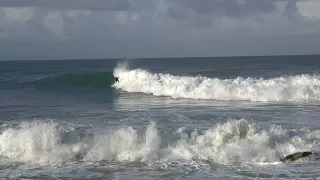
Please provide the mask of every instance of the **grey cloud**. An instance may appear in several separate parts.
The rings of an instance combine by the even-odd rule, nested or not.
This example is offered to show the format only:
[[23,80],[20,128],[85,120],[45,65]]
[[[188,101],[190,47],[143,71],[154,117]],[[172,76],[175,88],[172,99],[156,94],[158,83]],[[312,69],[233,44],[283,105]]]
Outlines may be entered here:
[[266,13],[274,11],[276,8],[273,2],[278,1],[280,0],[227,0],[229,1],[223,0],[202,0],[201,3],[199,1],[195,0],[179,0],[178,2],[181,4],[185,5],[185,6],[194,10],[199,14],[208,14],[212,13],[224,15],[229,16],[244,16],[252,14],[259,12],[264,12]]
[[[103,58],[124,57],[203,56],[276,54],[311,53],[316,52],[319,45],[319,33],[320,27],[318,22],[300,18],[297,12],[297,3],[302,0],[243,0],[241,4],[234,0],[134,0],[130,1],[120,0],[93,0],[89,1],[81,0],[54,0],[50,1],[46,0],[15,1],[4,0],[0,2],[0,7],[19,7],[29,6],[37,8],[25,8],[34,11],[31,19],[27,21],[18,21],[22,13],[12,13],[17,22],[4,24],[4,36],[10,35],[10,38],[0,40],[0,54],[5,54],[14,58],[22,57],[51,59],[56,58]],[[63,27],[63,36],[56,36],[55,30]],[[282,2],[281,10],[277,9],[277,3]],[[0,9],[0,37],[1,39],[1,8]],[[15,8],[6,8],[15,12]],[[17,8],[16,11],[23,10],[24,8]],[[82,12],[89,13],[81,16]]]
[[[167,8],[165,13],[169,18],[166,19],[178,19],[177,23],[184,22],[184,25],[194,28],[198,27],[202,28],[215,26],[222,17],[226,17],[237,20],[245,20],[246,18],[257,19],[263,20],[262,16],[269,14],[275,14],[279,13],[290,20],[295,20],[300,18],[295,14],[299,11],[296,6],[296,2],[301,0],[236,0],[201,0],[201,2],[194,0],[165,0],[163,1]],[[278,7],[279,3],[284,5],[282,12],[277,12],[279,11]]]
[[172,5],[168,7],[168,11],[172,16],[174,18],[185,18],[185,14],[182,13],[181,8],[188,8],[194,11],[199,15],[222,16],[234,17],[238,18],[251,16],[255,16],[256,14],[267,13],[271,13],[277,11],[277,3],[288,3],[285,7],[285,15],[291,18],[297,11],[296,3],[300,1],[306,1],[304,0],[201,0],[201,2],[197,0],[166,0],[165,2]]
[[49,8],[68,9],[77,9],[98,10],[127,10],[131,8],[131,4],[129,3],[125,0],[4,0],[0,1],[0,6],[5,7],[42,7]]
[[297,1],[295,0],[291,0],[293,1],[289,1],[285,8],[285,10],[284,14],[288,17],[290,17],[290,18],[294,16],[294,13],[298,11],[297,4],[296,6]]
[[191,8],[195,9],[196,12],[201,13],[208,13],[217,12],[220,14],[231,16],[243,16],[245,15],[254,13],[258,11],[259,12],[270,12],[274,10],[275,8],[271,1],[270,0],[266,1],[265,0],[261,1],[253,0],[246,0],[242,2],[244,3],[240,3],[236,0],[224,1],[212,1],[208,0],[206,1],[202,1],[205,3],[198,3],[198,1],[190,0],[185,1],[185,0],[182,2],[187,6]]

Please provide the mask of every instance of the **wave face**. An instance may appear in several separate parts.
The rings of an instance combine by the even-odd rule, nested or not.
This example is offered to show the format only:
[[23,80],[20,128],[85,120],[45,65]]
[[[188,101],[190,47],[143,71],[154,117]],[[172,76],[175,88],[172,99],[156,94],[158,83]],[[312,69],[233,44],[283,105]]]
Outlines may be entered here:
[[316,101],[320,100],[320,76],[306,74],[302,75],[286,76],[268,79],[262,78],[244,78],[240,77],[233,79],[226,79],[212,78],[200,76],[189,77],[187,76],[175,76],[170,74],[152,73],[146,70],[140,69],[129,70],[124,64],[119,64],[114,70],[114,75],[120,78],[120,82],[115,84],[114,87],[128,92],[138,92],[155,95],[156,96],[167,96],[175,98],[205,99],[235,101],[241,100],[248,101],[301,101]]
[[68,125],[50,121],[42,121],[24,122],[9,128],[5,128],[0,136],[0,157],[12,161],[50,164],[55,164],[64,162],[89,161],[130,162],[144,162],[154,164],[160,163],[191,162],[195,161],[199,162],[204,161],[208,161],[221,164],[242,164],[269,163],[278,162],[280,156],[299,151],[309,150],[316,151],[320,148],[318,131],[313,131],[295,130],[296,136],[289,136],[290,132],[278,126],[272,126],[268,129],[261,129],[254,124],[249,122],[245,119],[235,120],[231,120],[202,131],[196,130],[191,131],[183,127],[177,129],[164,136],[157,128],[156,124],[152,122],[143,130],[139,131],[129,126],[121,128],[108,132],[93,134],[88,134],[83,130]]
[[44,78],[37,80],[32,83],[35,87],[39,88],[52,89],[62,89],[83,88],[110,88],[111,86],[114,82],[114,78],[112,74],[112,72],[93,72],[93,73],[71,74],[66,74]]
[[83,72],[81,73],[75,73],[55,74],[45,75],[39,74],[34,77],[30,77],[25,80],[17,78],[18,79],[0,79],[0,87],[5,89],[10,88],[16,89],[23,88],[34,88],[40,90],[70,90],[87,88],[104,89],[111,88],[114,83],[114,78],[112,72]]

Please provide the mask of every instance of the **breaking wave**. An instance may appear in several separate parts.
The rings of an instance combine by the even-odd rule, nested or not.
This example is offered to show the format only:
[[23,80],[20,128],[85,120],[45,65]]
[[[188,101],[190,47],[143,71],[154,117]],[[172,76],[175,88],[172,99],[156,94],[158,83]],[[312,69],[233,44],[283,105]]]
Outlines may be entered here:
[[124,64],[119,64],[114,70],[114,76],[120,77],[120,82],[115,84],[114,87],[128,92],[139,92],[149,94],[156,96],[168,96],[174,98],[206,99],[217,100],[238,101],[236,100],[253,101],[294,101],[316,101],[320,100],[320,76],[307,74],[290,76],[285,76],[267,79],[263,78],[244,78],[240,77],[233,79],[226,79],[212,78],[200,76],[189,77],[187,76],[175,76],[170,74],[152,73],[146,70],[138,69],[129,70]]
[[160,163],[162,164],[180,162],[197,162],[208,161],[221,164],[240,164],[271,163],[279,161],[279,157],[293,152],[306,150],[316,151],[320,149],[320,143],[316,140],[320,138],[318,131],[295,130],[296,134],[292,137],[292,133],[280,126],[271,125],[269,129],[262,129],[253,123],[248,122],[246,119],[235,120],[231,118],[229,121],[216,125],[204,130],[189,130],[183,127],[177,129],[164,137],[157,127],[156,123],[151,122],[147,127],[140,131],[129,126],[123,127],[112,131],[99,134],[91,134],[78,127],[71,125],[63,124],[53,121],[42,121],[24,122],[11,127],[2,127],[2,134],[0,134],[0,158],[15,161],[47,164],[50,163],[54,164],[65,162],[88,161],[139,162],[144,162],[153,164]]

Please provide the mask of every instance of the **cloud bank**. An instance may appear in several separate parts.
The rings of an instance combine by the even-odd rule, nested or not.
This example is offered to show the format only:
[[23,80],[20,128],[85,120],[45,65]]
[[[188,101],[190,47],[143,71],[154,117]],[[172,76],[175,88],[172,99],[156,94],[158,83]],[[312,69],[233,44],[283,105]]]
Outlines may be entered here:
[[14,1],[4,0],[0,2],[0,44],[2,59],[35,57],[40,58],[112,58],[189,56],[214,56],[247,55],[300,54],[314,54],[318,51],[316,47],[320,47],[319,39],[320,35],[320,1],[314,0],[206,0],[199,1],[193,0],[96,0],[89,1],[83,0],[29,0],[28,2],[21,0]]

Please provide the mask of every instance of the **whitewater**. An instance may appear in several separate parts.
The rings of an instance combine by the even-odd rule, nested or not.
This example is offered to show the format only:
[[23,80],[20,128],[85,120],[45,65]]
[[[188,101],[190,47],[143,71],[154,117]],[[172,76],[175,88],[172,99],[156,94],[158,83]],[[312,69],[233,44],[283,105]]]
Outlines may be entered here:
[[[71,125],[58,123],[51,120],[39,121],[23,122],[17,126],[5,129],[0,136],[0,145],[1,143],[0,155],[13,162],[26,162],[42,164],[57,164],[65,162],[90,161],[90,162],[106,160],[112,162],[143,162],[153,164],[160,163],[167,164],[181,161],[202,163],[208,161],[226,165],[249,164],[256,165],[260,163],[272,163],[279,162],[280,157],[297,151],[316,150],[320,149],[320,144],[317,140],[320,135],[320,130],[311,131],[307,131],[303,129],[297,129],[297,135],[290,137],[288,130],[284,129],[280,126],[274,125],[267,129],[262,129],[253,123],[249,123],[247,119],[234,120],[230,119],[225,123],[210,127],[208,129],[200,130],[195,129],[191,131],[184,127],[179,128],[166,135],[166,140],[162,138],[155,122],[151,122],[139,132],[139,131],[130,126],[120,128],[107,133],[95,134],[82,133],[78,131]],[[1,126],[8,126],[6,123]]]
[[120,64],[114,71],[114,76],[120,77],[120,82],[115,84],[116,88],[129,92],[138,92],[155,95],[156,96],[169,96],[173,98],[207,99],[233,101],[241,100],[246,101],[301,101],[320,100],[320,76],[306,74],[291,76],[286,76],[268,79],[262,78],[249,78],[238,77],[234,79],[226,79],[212,78],[201,76],[176,76],[168,74],[158,73],[152,73],[146,70],[138,69],[129,70],[125,64]]
[[[298,56],[274,57],[193,58],[163,59],[105,60],[17,61],[0,62],[0,179],[180,179],[319,179],[320,151],[320,108],[319,103],[320,65],[318,56]],[[310,151],[316,154],[293,162],[281,162],[280,158],[300,151]],[[114,76],[119,77],[119,82],[114,81]]]

